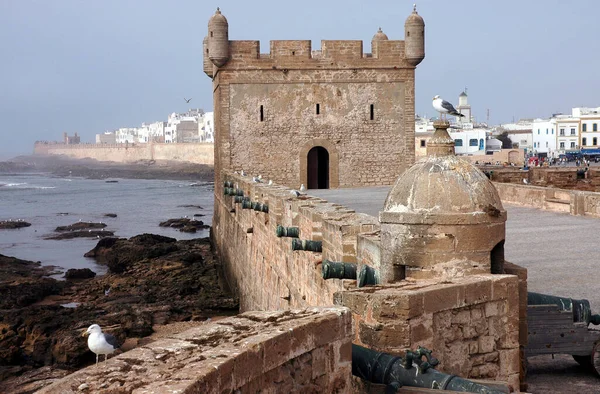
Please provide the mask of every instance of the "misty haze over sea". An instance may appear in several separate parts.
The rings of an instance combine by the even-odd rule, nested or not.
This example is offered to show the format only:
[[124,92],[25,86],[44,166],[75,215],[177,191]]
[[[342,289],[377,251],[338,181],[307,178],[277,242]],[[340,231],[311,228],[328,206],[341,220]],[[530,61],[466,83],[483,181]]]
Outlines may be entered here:
[[[27,260],[40,261],[45,265],[61,266],[65,271],[70,268],[90,268],[98,273],[105,273],[105,267],[97,265],[94,260],[82,256],[94,247],[99,239],[78,238],[70,240],[44,240],[46,236],[53,234],[56,227],[72,224],[79,221],[102,222],[107,224],[106,230],[115,232],[115,236],[128,238],[143,233],[151,233],[181,239],[208,237],[209,230],[200,231],[195,234],[182,233],[175,229],[158,227],[160,222],[171,218],[192,217],[195,213],[205,215],[194,218],[211,225],[213,210],[213,184],[188,181],[125,179],[110,179],[117,182],[94,179],[55,177],[49,174],[0,174],[0,221],[20,219],[32,223],[30,227],[14,230],[0,230],[0,254]],[[105,213],[116,213],[116,218],[104,217]],[[202,208],[190,207],[188,205],[201,206]]]

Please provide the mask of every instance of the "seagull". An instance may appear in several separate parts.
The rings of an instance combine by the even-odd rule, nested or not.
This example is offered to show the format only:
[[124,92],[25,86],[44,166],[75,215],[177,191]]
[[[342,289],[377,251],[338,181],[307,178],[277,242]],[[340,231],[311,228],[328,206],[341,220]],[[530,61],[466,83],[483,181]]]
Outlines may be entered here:
[[271,180],[269,180],[268,183],[269,187],[271,185],[273,185],[273,181]]
[[303,194],[297,190],[290,190],[290,194],[293,196],[298,197]]
[[184,96],[184,101],[185,99],[186,103],[189,103],[190,102],[192,98],[188,99],[187,100]]
[[306,189],[307,188],[303,185],[305,184],[301,184],[299,191],[304,192]]
[[252,181],[256,183],[260,183],[262,182],[260,178],[256,177],[253,177]]
[[440,113],[440,118],[444,114],[452,115],[458,117],[464,117],[464,115],[460,113],[456,110],[452,104],[444,100],[438,95],[433,97],[432,104],[435,110]]
[[108,354],[112,354],[119,346],[116,338],[112,335],[103,333],[99,325],[97,324],[92,324],[82,335],[89,335],[87,342],[89,348],[92,352],[96,354],[96,365],[98,365],[99,354],[105,354],[105,362]]
[[242,169],[240,173],[241,176],[245,176],[245,173]]

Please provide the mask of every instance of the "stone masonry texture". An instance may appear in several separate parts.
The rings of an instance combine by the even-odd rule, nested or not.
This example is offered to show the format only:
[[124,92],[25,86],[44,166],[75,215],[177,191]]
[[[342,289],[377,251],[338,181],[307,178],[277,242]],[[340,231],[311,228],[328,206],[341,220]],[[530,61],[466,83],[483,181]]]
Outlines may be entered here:
[[228,392],[254,393],[258,391],[268,393],[351,393],[351,323],[349,311],[345,308],[306,308],[308,309],[267,312],[250,312],[187,330],[124,353],[96,366],[90,366],[42,389],[37,393],[101,393],[122,394],[162,393],[217,394]]

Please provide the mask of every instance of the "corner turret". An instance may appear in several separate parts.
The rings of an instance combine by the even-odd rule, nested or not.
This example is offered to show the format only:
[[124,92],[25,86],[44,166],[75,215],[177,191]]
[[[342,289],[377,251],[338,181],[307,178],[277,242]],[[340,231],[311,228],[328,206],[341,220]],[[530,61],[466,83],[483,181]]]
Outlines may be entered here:
[[206,36],[203,40],[203,70],[208,76],[212,78],[213,76],[213,65],[209,57],[208,36]]
[[208,25],[208,56],[210,60],[215,66],[220,67],[226,64],[229,59],[228,23],[226,18],[222,14],[218,7],[215,13],[209,20]]
[[377,58],[379,57],[378,43],[381,41],[387,41],[389,40],[387,35],[382,31],[381,27],[379,27],[379,29],[375,35],[373,37],[371,41],[371,51],[374,57]]
[[410,65],[416,66],[425,58],[425,40],[424,36],[425,30],[425,24],[423,18],[417,13],[416,4],[413,7],[413,13],[406,19],[405,26],[405,56]]

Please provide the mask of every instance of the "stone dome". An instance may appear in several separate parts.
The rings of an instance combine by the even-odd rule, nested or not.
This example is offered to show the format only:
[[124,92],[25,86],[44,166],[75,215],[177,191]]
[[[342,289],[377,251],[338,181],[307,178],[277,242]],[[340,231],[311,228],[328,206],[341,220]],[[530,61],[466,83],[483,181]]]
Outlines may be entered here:
[[424,26],[425,24],[423,19],[418,13],[416,9],[416,4],[414,4],[413,7],[413,11],[407,18],[405,22],[405,26],[406,25],[420,24]]
[[496,217],[504,210],[496,189],[487,177],[471,163],[458,157],[449,155],[450,156],[430,156],[422,159],[400,176],[386,198],[383,212],[406,214],[406,213],[427,214],[465,214],[482,215]]
[[388,36],[382,31],[381,27],[379,27],[378,32],[373,36],[372,41],[383,41],[388,40]]
[[221,12],[219,8],[218,7],[215,13],[215,14],[211,16],[209,20],[209,24],[213,23],[218,26],[221,25],[228,25],[228,22],[226,18]]

